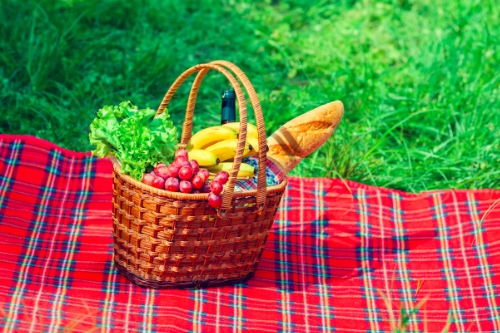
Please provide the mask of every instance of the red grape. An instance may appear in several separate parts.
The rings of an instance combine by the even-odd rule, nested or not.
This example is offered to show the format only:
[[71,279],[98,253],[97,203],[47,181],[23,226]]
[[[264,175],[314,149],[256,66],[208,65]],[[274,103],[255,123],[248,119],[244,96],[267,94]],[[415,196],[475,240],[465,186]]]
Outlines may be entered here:
[[186,162],[182,162],[180,165],[180,167],[182,167],[186,166],[192,169],[192,167],[190,163],[188,162],[190,161],[184,161]]
[[191,180],[192,186],[196,189],[201,189],[203,187],[204,181],[201,177],[196,175]]
[[179,171],[179,167],[173,164],[171,164],[168,168],[168,173],[170,177],[178,177]]
[[207,193],[211,192],[210,185],[208,183],[204,183],[201,189],[202,194],[203,193]]
[[162,162],[162,165],[156,167],[154,171],[156,175],[164,179],[167,179],[169,176],[168,169]]
[[186,150],[182,148],[181,148],[177,150],[175,154],[175,157],[182,156],[186,157],[187,160],[188,158],[188,154]]
[[155,177],[153,181],[152,182],[152,186],[159,189],[164,189],[165,184],[165,180],[163,178],[159,177]]
[[218,181],[219,182],[223,185],[227,183],[229,176],[228,172],[224,171],[219,171],[221,172],[218,172],[214,179],[214,181]]
[[165,189],[168,191],[177,192],[179,189],[180,183],[178,179],[174,177],[169,177],[165,182]]
[[220,195],[216,194],[214,194],[213,192],[209,194],[208,199],[209,205],[214,208],[216,208],[220,207],[222,203],[222,199]]
[[147,185],[153,186],[152,185],[152,183],[155,178],[156,178],[155,176],[150,174],[151,173],[147,173],[145,174],[144,175],[142,181],[144,183]]
[[192,189],[193,189],[192,185],[189,181],[183,180],[180,182],[179,188],[181,192],[186,193],[191,193]]
[[187,181],[191,179],[193,175],[193,171],[191,167],[185,166],[184,166],[179,169],[179,178],[183,180]]
[[199,170],[199,165],[197,161],[195,160],[191,160],[189,161],[191,168],[192,166],[193,172],[195,175]]
[[203,181],[207,181],[210,175],[209,176],[209,171],[206,169],[200,169],[197,174],[201,179],[202,177]]
[[216,181],[214,180],[210,185],[211,192],[218,195],[219,194],[222,192],[223,188],[222,184],[218,181]]
[[198,189],[192,189],[194,190],[190,193],[197,194],[201,193],[202,192]]
[[177,156],[174,160],[173,164],[177,166],[181,166],[183,163],[188,161],[188,158],[185,156]]

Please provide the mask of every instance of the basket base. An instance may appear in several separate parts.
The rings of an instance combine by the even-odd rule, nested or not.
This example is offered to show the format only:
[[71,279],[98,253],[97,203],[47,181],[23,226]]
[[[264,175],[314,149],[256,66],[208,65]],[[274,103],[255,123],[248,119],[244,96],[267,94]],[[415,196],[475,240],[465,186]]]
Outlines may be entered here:
[[152,281],[136,275],[130,272],[124,267],[115,261],[115,265],[119,272],[123,275],[130,281],[139,286],[147,288],[158,289],[196,289],[229,285],[245,282],[254,276],[254,272],[251,273],[245,276],[234,279],[218,280],[212,280],[192,282],[178,282]]

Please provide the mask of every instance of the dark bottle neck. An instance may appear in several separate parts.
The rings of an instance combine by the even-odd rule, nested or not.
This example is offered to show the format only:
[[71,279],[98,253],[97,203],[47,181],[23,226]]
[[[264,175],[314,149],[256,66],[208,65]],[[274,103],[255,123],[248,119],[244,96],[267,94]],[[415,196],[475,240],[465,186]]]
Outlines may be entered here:
[[221,120],[221,124],[229,123],[231,122],[235,122],[236,120],[235,94],[234,90],[225,90],[222,94],[222,101]]

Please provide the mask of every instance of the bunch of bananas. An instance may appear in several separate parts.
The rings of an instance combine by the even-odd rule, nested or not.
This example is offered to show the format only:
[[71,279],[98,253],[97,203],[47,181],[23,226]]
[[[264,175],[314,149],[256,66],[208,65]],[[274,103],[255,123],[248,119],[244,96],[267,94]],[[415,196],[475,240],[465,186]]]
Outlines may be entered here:
[[[186,145],[186,150],[188,151],[189,159],[194,159],[202,166],[206,168],[212,173],[216,173],[220,171],[231,171],[233,165],[233,161],[236,154],[238,142],[238,137],[240,126],[239,122],[225,124],[220,126],[214,126],[206,128],[194,134]],[[254,125],[247,123],[247,138],[245,144],[243,157],[248,157],[258,154],[258,134],[257,129]],[[254,176],[255,168],[246,163],[241,163],[238,177],[245,177]]]

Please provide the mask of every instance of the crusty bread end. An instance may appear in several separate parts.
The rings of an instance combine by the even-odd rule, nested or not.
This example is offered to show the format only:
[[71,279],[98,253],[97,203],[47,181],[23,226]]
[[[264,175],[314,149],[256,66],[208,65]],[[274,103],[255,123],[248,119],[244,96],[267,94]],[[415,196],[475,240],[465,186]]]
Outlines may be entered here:
[[269,149],[267,156],[286,174],[290,171],[304,158],[319,148],[326,142],[340,122],[344,112],[343,102],[335,101],[316,108],[297,117],[291,120],[282,126],[268,138],[267,143]]

